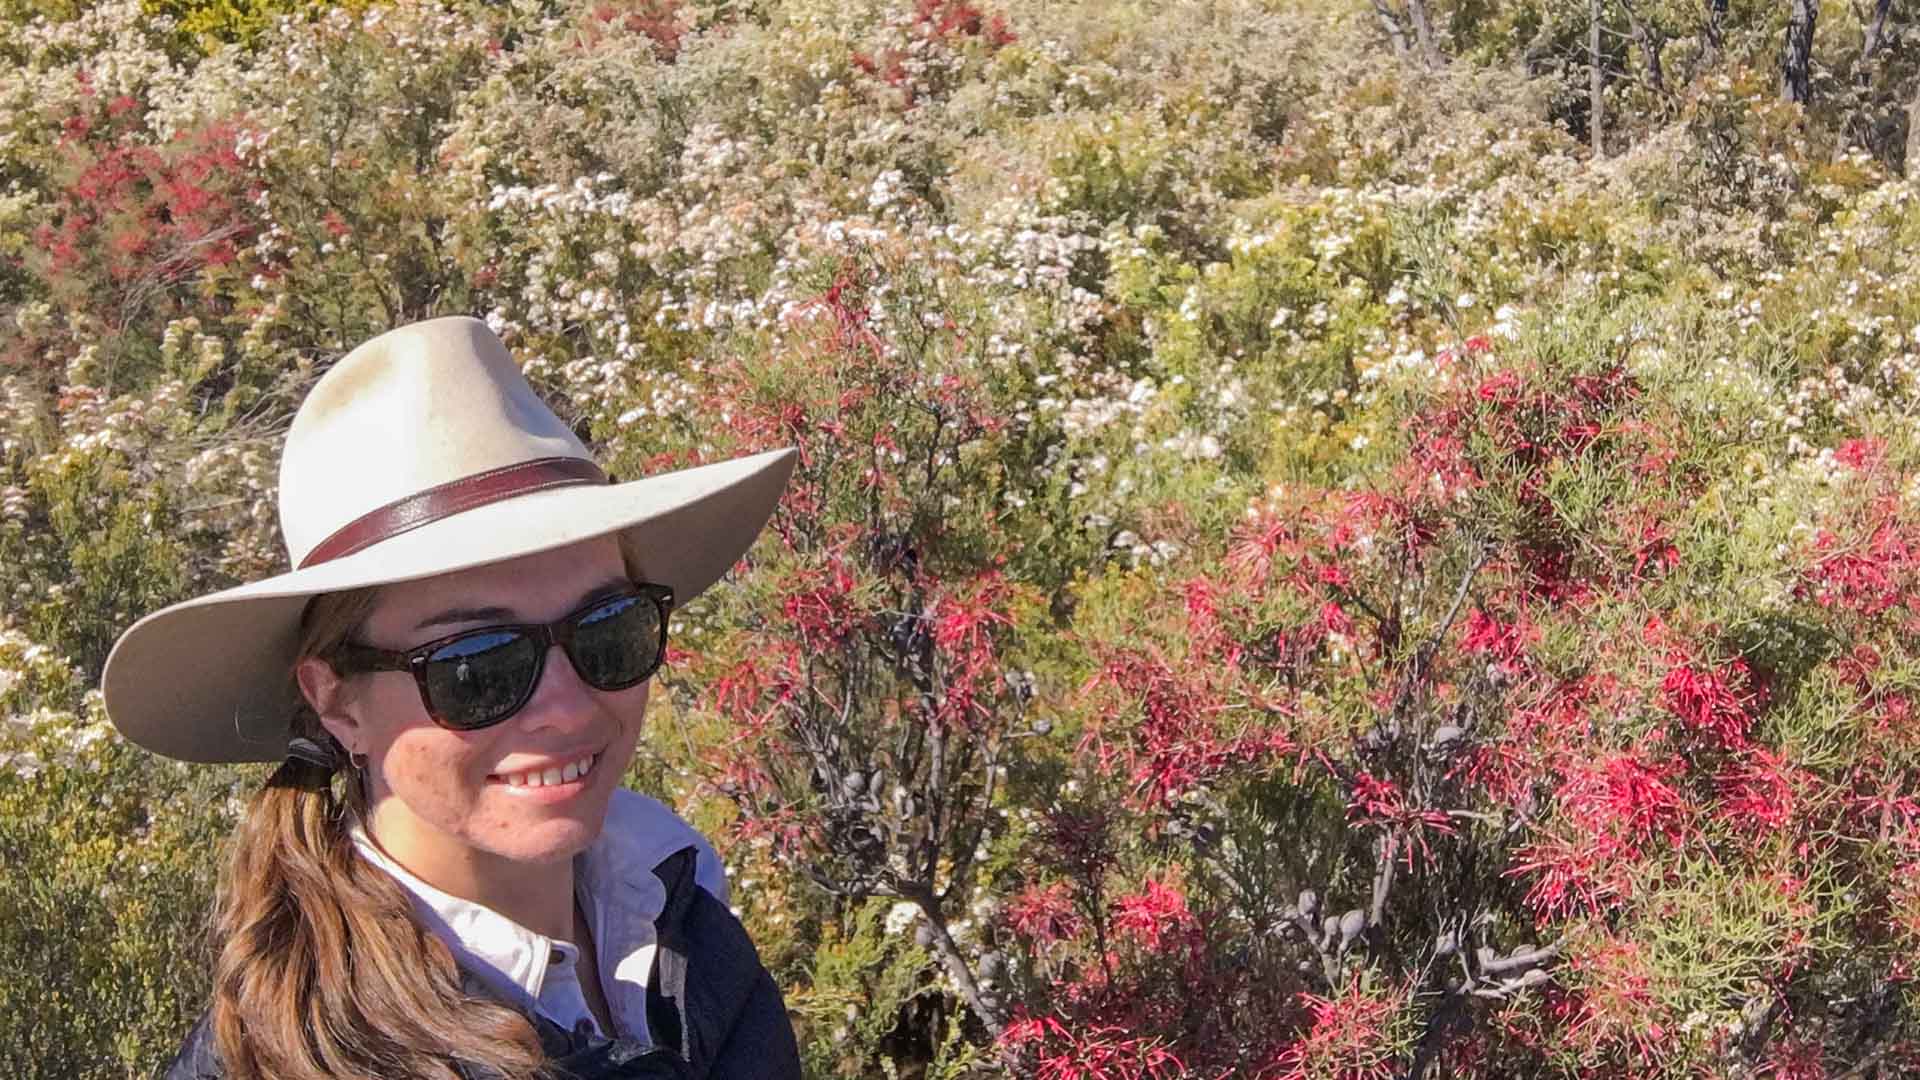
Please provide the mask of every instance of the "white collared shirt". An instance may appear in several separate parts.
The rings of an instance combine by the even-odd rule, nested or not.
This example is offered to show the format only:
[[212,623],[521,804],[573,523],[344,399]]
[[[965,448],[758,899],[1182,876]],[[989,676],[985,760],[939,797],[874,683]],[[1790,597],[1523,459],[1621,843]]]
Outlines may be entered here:
[[601,985],[617,1033],[601,1032],[577,977],[578,946],[541,935],[484,906],[443,892],[413,875],[378,848],[357,821],[350,831],[359,853],[405,886],[423,923],[450,948],[457,960],[504,1000],[544,1016],[568,1030],[650,1040],[646,1017],[646,991],[656,947],[655,921],[665,905],[665,886],[652,872],[661,861],[689,845],[697,847],[695,882],[724,903],[729,898],[723,865],[709,842],[660,801],[621,788],[614,791],[601,835],[573,861],[576,896],[594,940]]

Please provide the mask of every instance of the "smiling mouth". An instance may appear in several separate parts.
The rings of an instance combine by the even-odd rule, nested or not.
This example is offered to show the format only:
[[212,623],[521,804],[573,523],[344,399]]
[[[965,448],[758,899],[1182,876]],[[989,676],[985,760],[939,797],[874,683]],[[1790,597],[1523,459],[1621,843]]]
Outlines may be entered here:
[[509,774],[495,774],[489,777],[491,781],[518,788],[555,787],[571,783],[587,776],[598,761],[599,754],[592,754],[564,765]]

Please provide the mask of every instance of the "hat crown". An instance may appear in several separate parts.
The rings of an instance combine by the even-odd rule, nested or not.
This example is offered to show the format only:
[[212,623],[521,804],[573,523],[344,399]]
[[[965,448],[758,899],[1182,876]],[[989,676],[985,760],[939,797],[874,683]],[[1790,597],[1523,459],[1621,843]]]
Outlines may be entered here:
[[373,511],[441,485],[519,463],[553,457],[592,460],[585,446],[536,394],[500,340],[483,321],[467,317],[449,317],[412,324],[384,333],[349,352],[315,384],[293,420],[280,465],[279,516],[291,563],[299,567],[314,548],[343,527]]

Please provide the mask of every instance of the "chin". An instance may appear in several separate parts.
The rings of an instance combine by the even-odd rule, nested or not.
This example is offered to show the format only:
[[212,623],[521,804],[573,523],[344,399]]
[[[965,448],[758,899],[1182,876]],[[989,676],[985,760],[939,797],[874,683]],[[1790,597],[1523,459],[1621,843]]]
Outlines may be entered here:
[[549,863],[569,859],[590,847],[603,831],[608,799],[602,798],[581,801],[587,805],[557,807],[522,807],[519,813],[503,815],[502,830],[492,838],[497,842],[484,845],[500,855],[518,862]]

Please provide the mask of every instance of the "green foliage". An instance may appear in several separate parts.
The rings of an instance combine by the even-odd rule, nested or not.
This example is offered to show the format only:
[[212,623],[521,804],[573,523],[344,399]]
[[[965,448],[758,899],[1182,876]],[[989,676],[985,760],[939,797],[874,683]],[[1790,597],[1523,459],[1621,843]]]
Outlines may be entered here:
[[[0,983],[0,1034],[6,1042],[0,1061],[14,1075],[40,1075],[56,1061],[59,1075],[106,1078],[142,1073],[171,1056],[206,1000],[206,955],[200,943],[212,889],[212,857],[233,817],[206,813],[207,798],[230,796],[215,779],[149,760],[95,728],[90,735],[106,745],[80,751],[92,759],[83,766],[51,763],[35,776],[0,779],[0,850],[18,881],[0,900],[7,930],[0,934],[0,958],[36,975]],[[75,732],[49,730],[26,749],[51,759]]]
[[235,819],[235,771],[192,768],[154,758],[115,738],[101,712],[99,699],[45,647],[11,633],[0,633],[0,654],[10,675],[0,694],[7,716],[0,745],[0,852],[12,883],[0,893],[0,960],[34,976],[0,981],[0,1065],[11,1074],[107,1078],[143,1073],[170,1056],[205,1002],[208,958],[201,948],[216,858]]
[[87,0],[6,0],[0,7],[0,20],[9,23],[23,23],[38,17],[56,21],[65,21],[73,18],[88,5]]
[[173,18],[184,33],[208,41],[210,48],[222,43],[252,44],[277,20],[283,18],[310,18],[336,7],[357,14],[373,6],[379,0],[142,0],[142,9],[146,14]]
[[145,484],[123,456],[102,448],[35,460],[26,471],[25,484],[11,489],[14,511],[0,528],[0,585],[13,599],[10,609],[27,635],[54,647],[88,671],[97,674],[115,635],[108,626],[75,616],[80,611],[114,612],[117,619],[129,620],[179,597],[187,551],[177,538],[178,523],[164,491]]
[[814,949],[805,992],[788,1001],[808,1038],[802,1047],[803,1065],[809,1075],[846,1075],[889,1066],[888,1043],[902,1023],[903,1014],[927,993],[926,980],[932,960],[912,942],[911,921],[916,915],[910,904],[902,908],[905,917],[890,915],[888,903],[873,899],[847,913],[844,935],[827,935]]

